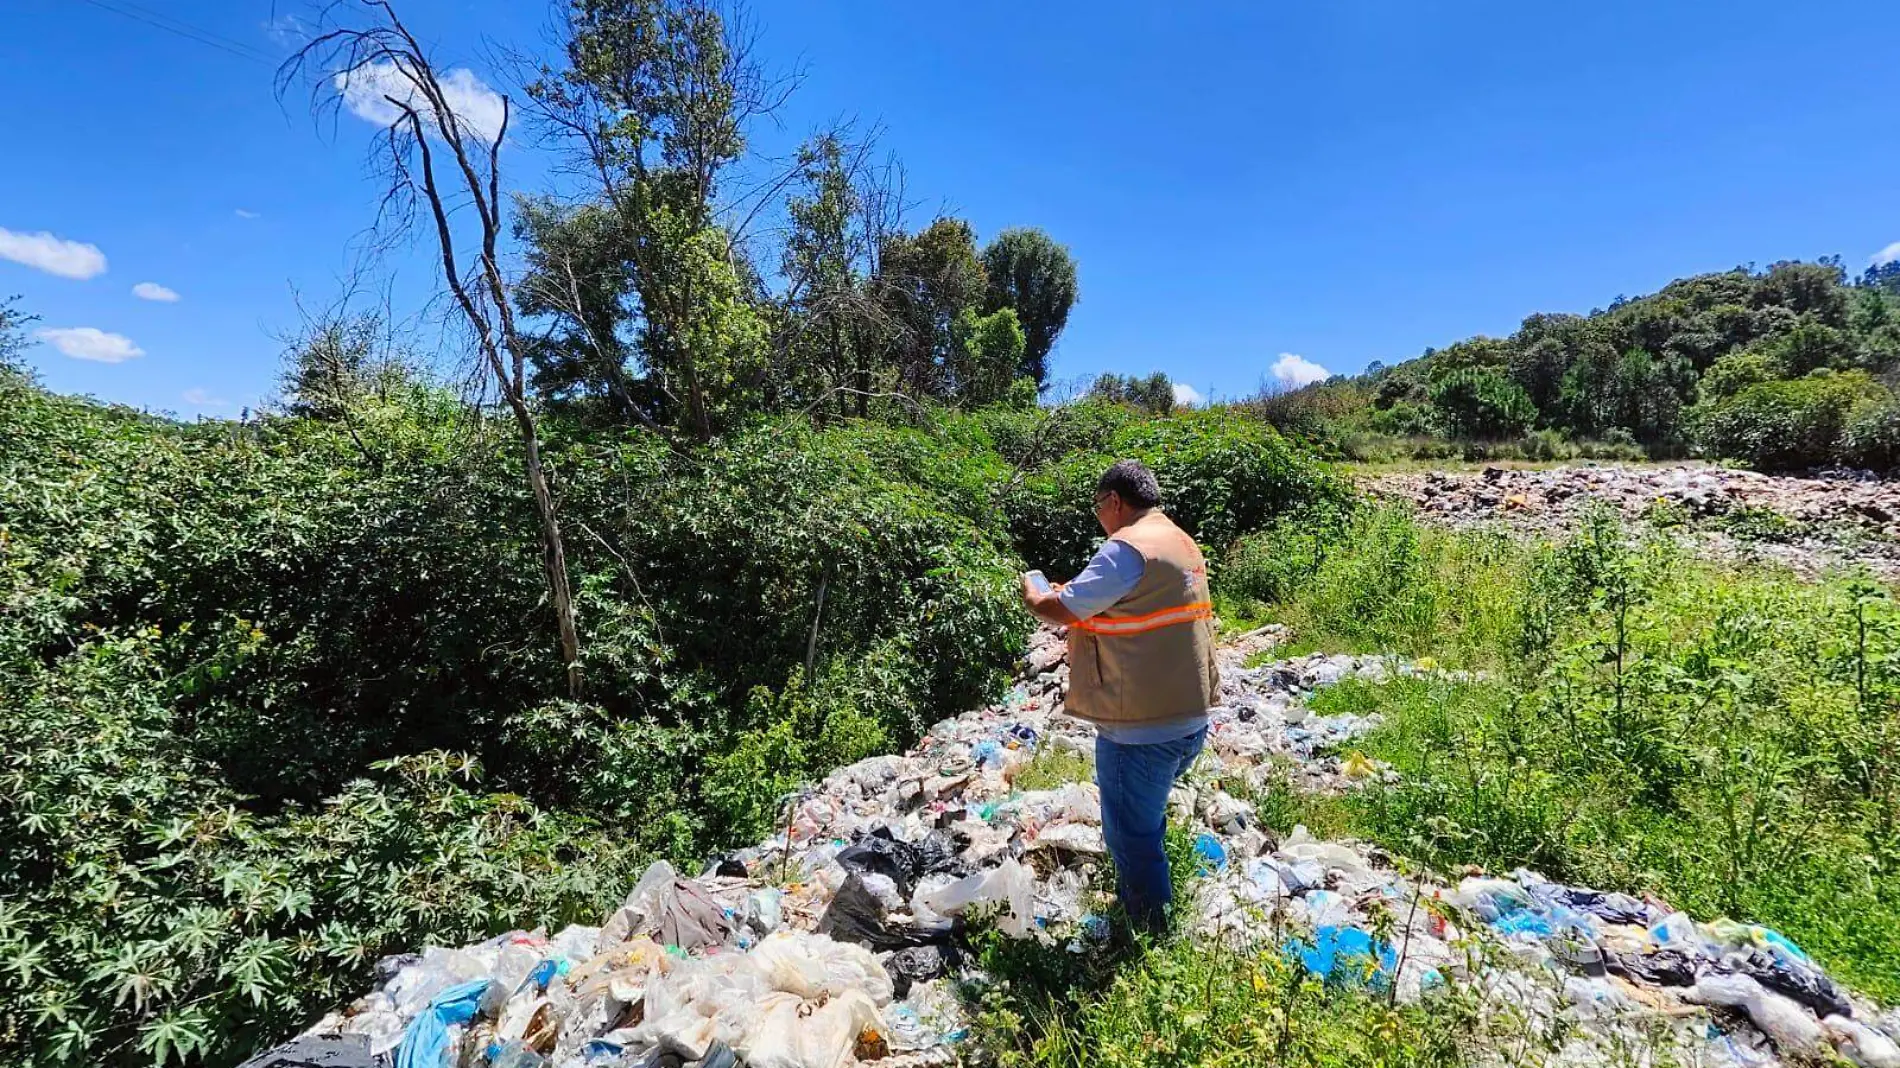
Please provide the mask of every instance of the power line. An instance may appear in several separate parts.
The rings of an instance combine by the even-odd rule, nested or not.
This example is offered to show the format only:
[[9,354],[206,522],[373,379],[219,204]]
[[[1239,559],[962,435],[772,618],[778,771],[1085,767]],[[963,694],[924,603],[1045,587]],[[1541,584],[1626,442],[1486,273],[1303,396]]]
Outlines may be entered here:
[[244,59],[276,67],[277,60],[263,52],[241,42],[192,25],[169,15],[144,8],[125,0],[83,0],[88,4]]

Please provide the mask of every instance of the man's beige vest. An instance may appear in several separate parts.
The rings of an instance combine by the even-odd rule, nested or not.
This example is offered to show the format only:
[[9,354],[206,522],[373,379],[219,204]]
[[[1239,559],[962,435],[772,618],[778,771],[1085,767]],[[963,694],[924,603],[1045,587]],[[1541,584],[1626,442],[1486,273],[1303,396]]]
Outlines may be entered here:
[[1143,576],[1133,591],[1105,612],[1070,627],[1068,637],[1070,676],[1067,711],[1080,718],[1110,724],[1160,723],[1201,715],[1217,702],[1219,679],[1215,662],[1211,610],[1204,557],[1194,541],[1159,510],[1151,510],[1111,536],[1140,552],[1144,562]]

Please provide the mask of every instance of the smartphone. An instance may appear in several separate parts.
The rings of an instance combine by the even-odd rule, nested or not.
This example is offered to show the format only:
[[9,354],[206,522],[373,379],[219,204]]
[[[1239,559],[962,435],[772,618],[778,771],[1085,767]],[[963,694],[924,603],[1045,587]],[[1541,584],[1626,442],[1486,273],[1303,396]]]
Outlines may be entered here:
[[1053,588],[1043,573],[1039,570],[1030,570],[1025,576],[1032,590],[1041,595],[1047,595],[1053,593]]

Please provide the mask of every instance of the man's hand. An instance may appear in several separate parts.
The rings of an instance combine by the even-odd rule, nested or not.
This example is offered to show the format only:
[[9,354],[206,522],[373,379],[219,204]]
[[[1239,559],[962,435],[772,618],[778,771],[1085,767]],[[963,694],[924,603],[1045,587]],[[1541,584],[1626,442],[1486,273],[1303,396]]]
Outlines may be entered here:
[[1066,626],[1075,624],[1079,620],[1060,600],[1060,586],[1055,586],[1050,593],[1039,593],[1032,586],[1026,574],[1021,579],[1021,594],[1024,605],[1033,614],[1043,621],[1057,625]]

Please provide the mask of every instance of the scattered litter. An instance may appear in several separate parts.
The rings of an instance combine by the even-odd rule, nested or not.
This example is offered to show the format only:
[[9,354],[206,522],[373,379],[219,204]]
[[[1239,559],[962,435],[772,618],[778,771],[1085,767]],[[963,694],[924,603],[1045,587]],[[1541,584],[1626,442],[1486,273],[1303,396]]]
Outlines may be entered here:
[[[973,974],[959,936],[974,921],[1076,953],[1098,952],[1111,935],[1095,885],[1106,863],[1099,793],[1092,782],[1020,791],[1014,777],[1039,751],[1091,752],[1093,729],[1062,714],[1067,672],[1060,639],[1045,630],[1031,643],[1026,670],[1000,703],[935,725],[910,754],[875,757],[838,770],[794,801],[773,838],[713,859],[695,879],[655,862],[601,926],[504,934],[461,949],[435,947],[378,962],[376,989],[244,1068],[835,1068],[865,1060],[887,1068],[949,1068],[969,1030],[956,985]],[[1551,882],[1528,870],[1440,885],[1403,876],[1380,850],[1360,843],[1319,841],[1302,826],[1281,838],[1262,825],[1254,801],[1291,778],[1297,789],[1333,793],[1367,789],[1396,773],[1347,745],[1378,725],[1376,718],[1311,715],[1306,699],[1324,685],[1440,673],[1436,665],[1384,657],[1314,654],[1248,668],[1245,659],[1285,638],[1277,626],[1230,639],[1221,649],[1223,686],[1200,763],[1170,805],[1190,825],[1199,878],[1190,922],[1198,935],[1285,954],[1328,982],[1365,982],[1409,1004],[1452,982],[1473,983],[1538,1022],[1575,1021],[1578,1036],[1556,1064],[1608,1063],[1602,1052],[1642,1040],[1657,1020],[1707,1065],[1771,1065],[1832,1050],[1863,1068],[1900,1068],[1899,1021],[1837,986],[1800,948],[1775,931],[1725,920],[1702,924],[1655,902]],[[1480,945],[1495,947],[1518,964],[1481,963]]]

